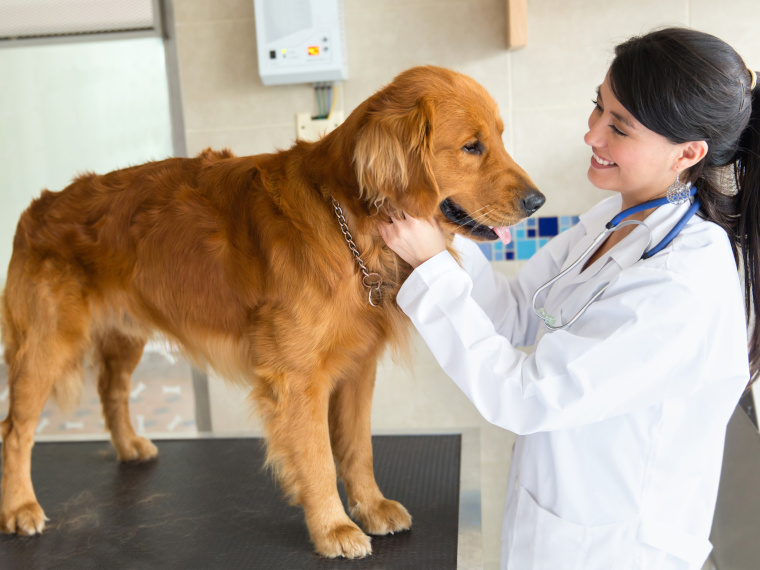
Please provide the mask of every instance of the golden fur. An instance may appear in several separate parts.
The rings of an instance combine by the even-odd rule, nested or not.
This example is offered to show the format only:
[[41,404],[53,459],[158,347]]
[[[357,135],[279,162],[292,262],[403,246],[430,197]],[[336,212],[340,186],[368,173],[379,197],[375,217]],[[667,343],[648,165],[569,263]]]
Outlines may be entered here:
[[[336,474],[345,482],[353,519],[369,534],[384,534],[409,529],[412,519],[402,505],[383,496],[373,478],[370,415],[377,360],[389,343],[405,350],[408,324],[394,297],[411,268],[382,243],[376,221],[404,211],[416,217],[438,216],[448,231],[468,232],[442,215],[439,204],[448,197],[490,225],[507,225],[525,216],[520,200],[535,190],[529,178],[505,152],[497,106],[482,87],[469,78],[438,67],[410,69],[358,107],[340,127],[317,143],[298,142],[287,151],[246,157],[208,150],[191,159],[175,158],[99,175],[84,175],[60,192],[43,191],[19,219],[2,302],[2,337],[9,369],[10,411],[2,426],[2,486],[0,490],[0,529],[30,536],[43,530],[45,517],[32,488],[30,466],[35,426],[46,399],[52,392],[64,406],[76,403],[83,376],[83,359],[90,351],[99,365],[98,386],[107,427],[121,461],[155,459],[157,447],[133,431],[128,412],[130,375],[138,363],[147,339],[157,330],[180,347],[197,365],[211,367],[228,379],[249,385],[267,431],[268,458],[286,494],[303,508],[315,550],[325,556],[361,557],[371,553],[370,539],[344,511],[336,489]],[[336,219],[331,200],[339,201],[365,264],[383,277],[381,303],[370,307],[360,273]],[[471,140],[481,141],[484,151],[478,156],[461,150]]]

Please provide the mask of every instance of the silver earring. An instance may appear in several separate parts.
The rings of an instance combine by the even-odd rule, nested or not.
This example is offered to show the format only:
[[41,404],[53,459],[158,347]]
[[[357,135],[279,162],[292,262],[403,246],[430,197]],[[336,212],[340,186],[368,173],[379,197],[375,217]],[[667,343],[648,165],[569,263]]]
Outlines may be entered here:
[[666,197],[669,202],[673,204],[682,204],[687,202],[690,197],[690,190],[688,185],[680,181],[678,169],[676,168],[676,181],[668,187],[666,193]]

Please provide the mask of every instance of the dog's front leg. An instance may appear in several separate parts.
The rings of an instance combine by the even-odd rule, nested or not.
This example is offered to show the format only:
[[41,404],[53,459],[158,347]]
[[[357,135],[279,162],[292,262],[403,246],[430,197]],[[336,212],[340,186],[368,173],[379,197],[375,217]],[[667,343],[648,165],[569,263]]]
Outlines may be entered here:
[[358,376],[344,379],[334,389],[330,403],[330,432],[333,452],[338,466],[338,472],[346,487],[351,515],[357,520],[366,532],[373,535],[384,535],[407,530],[411,527],[412,519],[405,507],[396,501],[386,499],[380,490],[374,477],[370,419],[372,398],[376,372],[377,358],[368,358],[364,363],[364,367]]
[[266,383],[267,388],[258,391],[257,400],[264,417],[268,438],[268,461],[273,467],[284,490],[292,499],[293,503],[302,505],[311,539],[318,554],[328,557],[362,558],[372,553],[370,539],[346,514],[337,491],[336,472],[331,450],[328,425],[328,409],[331,381],[327,378],[297,378],[284,375],[278,378],[270,378]]

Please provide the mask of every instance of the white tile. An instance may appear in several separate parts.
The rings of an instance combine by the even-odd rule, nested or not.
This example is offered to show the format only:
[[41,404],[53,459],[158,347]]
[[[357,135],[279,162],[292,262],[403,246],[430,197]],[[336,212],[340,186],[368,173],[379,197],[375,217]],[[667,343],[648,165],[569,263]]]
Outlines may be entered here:
[[601,82],[612,58],[614,46],[632,35],[644,33],[655,27],[669,24],[686,25],[687,0],[640,0],[633,2],[598,0],[580,0],[572,2],[561,0],[544,0],[540,2],[528,2],[528,45],[513,53],[514,108],[569,106],[579,105],[593,95],[594,90]]
[[592,108],[590,103],[582,107],[532,108],[516,109],[514,117],[516,151],[513,156],[532,178],[540,191],[544,193],[547,199],[546,203],[539,212],[538,216],[579,215],[611,193],[597,189],[588,181],[587,174],[591,155],[589,148],[582,140],[587,128],[587,118]]
[[295,128],[295,114],[300,111],[311,112],[315,110],[314,93],[310,84],[265,87],[260,80],[256,55],[255,31],[252,20],[224,21],[178,26],[177,39],[184,118],[187,130],[212,129],[225,129],[292,124]]
[[206,148],[211,148],[217,150],[228,148],[236,155],[243,156],[274,152],[278,149],[288,149],[295,141],[295,126],[279,126],[225,130],[190,131],[186,133],[188,156],[194,156]]
[[506,114],[509,96],[509,53],[506,49],[505,30],[505,5],[503,1],[446,2],[434,7],[429,3],[413,3],[404,7],[377,9],[361,8],[354,2],[355,9],[346,13],[347,40],[350,78],[345,85],[346,110],[353,108],[395,77],[398,73],[412,66],[430,64],[451,68],[472,76],[486,87]]
[[253,19],[254,15],[253,0],[173,0],[175,20],[178,24],[197,22],[205,22],[217,20],[242,19]]
[[760,3],[756,0],[733,0],[721,3],[719,9],[714,1],[708,0],[690,0],[690,27],[715,35],[728,43],[741,55],[747,65],[755,70],[760,70],[760,35],[757,30],[760,25]]

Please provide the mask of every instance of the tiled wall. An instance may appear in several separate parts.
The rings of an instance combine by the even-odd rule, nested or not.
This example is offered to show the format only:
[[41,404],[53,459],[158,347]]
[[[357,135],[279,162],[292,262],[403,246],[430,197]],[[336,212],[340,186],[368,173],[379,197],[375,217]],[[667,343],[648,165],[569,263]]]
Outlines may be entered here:
[[478,244],[488,260],[495,261],[524,261],[530,258],[537,250],[545,245],[551,238],[568,229],[578,222],[578,216],[567,216],[541,217],[532,217],[522,221],[511,228],[512,241],[505,245],[500,241]]

